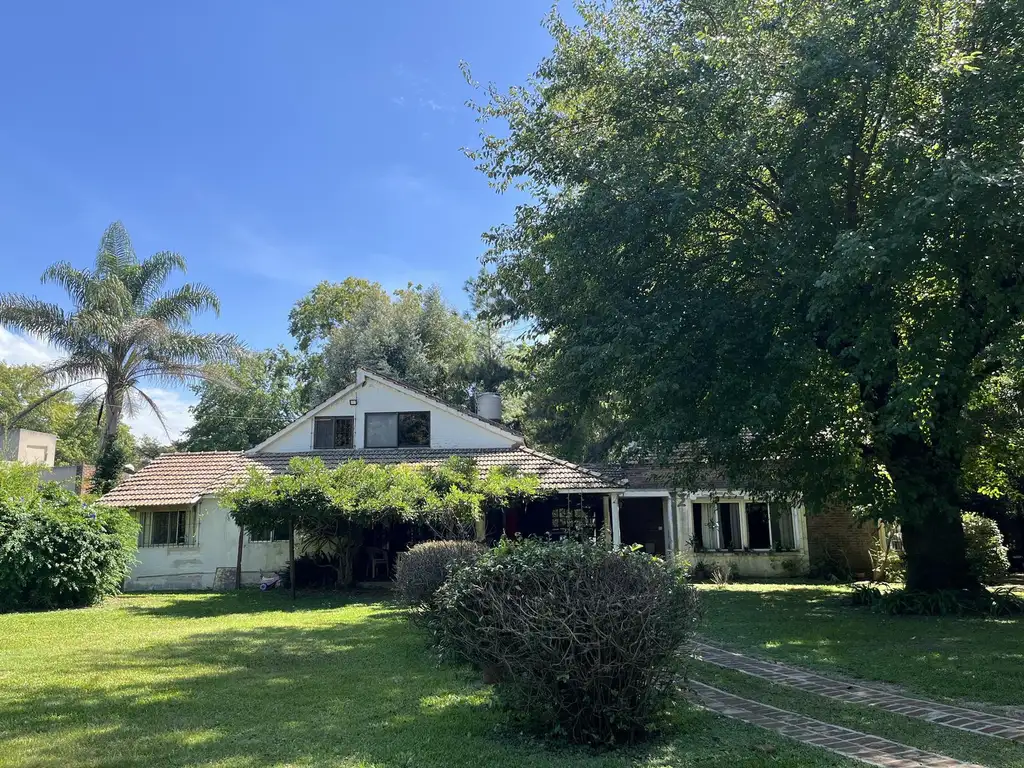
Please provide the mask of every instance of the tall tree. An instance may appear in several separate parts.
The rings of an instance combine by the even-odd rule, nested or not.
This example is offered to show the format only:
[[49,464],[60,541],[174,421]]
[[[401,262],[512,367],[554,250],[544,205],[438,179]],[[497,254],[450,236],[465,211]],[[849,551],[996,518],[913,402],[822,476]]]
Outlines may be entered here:
[[160,252],[140,261],[121,222],[110,225],[101,239],[93,270],[76,268],[64,261],[47,268],[42,277],[43,283],[54,283],[66,291],[72,303],[72,311],[22,294],[0,294],[0,325],[42,336],[66,355],[45,371],[59,383],[56,388],[15,417],[14,423],[43,403],[78,384],[93,384],[103,404],[99,452],[116,436],[123,416],[148,406],[163,423],[161,410],[142,388],[147,381],[187,384],[207,376],[207,363],[228,359],[239,347],[234,335],[192,332],[189,327],[195,313],[210,310],[219,313],[219,300],[211,289],[201,284],[190,283],[165,291],[162,286],[173,273],[186,270],[185,258],[174,252]]
[[576,29],[553,17],[554,51],[527,86],[492,93],[482,115],[508,122],[473,155],[498,186],[522,182],[535,198],[517,209],[514,223],[490,233],[492,247],[477,287],[507,320],[532,320],[552,390],[580,413],[613,406],[631,440],[664,453],[700,440],[699,462],[721,465],[757,486],[775,485],[817,504],[826,498],[845,499],[867,515],[902,522],[910,588],[977,588],[965,562],[960,509],[965,459],[975,435],[968,406],[993,375],[1019,365],[1024,295],[1024,169],[1020,158],[1024,134],[1024,6],[1013,0],[822,0],[751,3],[741,0],[624,0],[577,6],[583,21]]
[[[338,284],[322,284],[297,304],[292,313],[292,328],[301,348],[311,349],[318,341],[316,360],[311,363],[308,357],[300,367],[300,377],[307,376],[309,394],[305,406],[322,400],[350,383],[358,366],[407,381],[450,403],[466,405],[475,389],[496,387],[508,373],[503,363],[504,346],[487,324],[461,314],[443,297],[439,288],[410,285],[389,295],[380,290],[380,286],[359,281],[349,284],[350,279]],[[325,310],[316,306],[321,301],[329,304]],[[330,318],[321,323],[310,318]],[[315,328],[312,333],[295,328]]]
[[295,385],[297,359],[282,347],[245,355],[223,371],[223,380],[203,381],[193,387],[200,400],[191,410],[195,421],[186,432],[180,445],[186,451],[244,450],[255,446],[287,425],[299,415],[299,397]]

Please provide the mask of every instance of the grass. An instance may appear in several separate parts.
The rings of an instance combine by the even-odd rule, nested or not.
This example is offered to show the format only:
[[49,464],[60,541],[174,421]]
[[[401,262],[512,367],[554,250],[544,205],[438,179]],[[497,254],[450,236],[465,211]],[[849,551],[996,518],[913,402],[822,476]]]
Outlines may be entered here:
[[806,692],[778,685],[735,671],[722,669],[702,662],[691,669],[692,677],[720,689],[783,709],[862,732],[874,734],[904,744],[976,764],[1006,768],[1024,768],[1024,746],[1014,742],[969,733],[869,707],[835,701]]
[[508,766],[609,768],[613,766],[739,768],[782,766],[833,768],[856,765],[824,751],[794,744],[769,733],[681,704],[662,738],[642,747],[605,753],[551,747],[509,731],[500,712],[489,705],[490,693],[468,669],[435,665],[422,634],[409,625],[402,612],[385,603],[344,602],[339,598],[305,597],[293,606],[283,593],[124,596],[95,609],[0,616],[0,766],[220,766],[238,768],[269,766]]
[[990,618],[885,616],[845,604],[849,589],[837,586],[741,583],[722,587],[703,587],[707,618],[702,633],[706,640],[763,657],[842,675],[896,684],[925,697],[1002,705],[1024,706],[1024,618]]

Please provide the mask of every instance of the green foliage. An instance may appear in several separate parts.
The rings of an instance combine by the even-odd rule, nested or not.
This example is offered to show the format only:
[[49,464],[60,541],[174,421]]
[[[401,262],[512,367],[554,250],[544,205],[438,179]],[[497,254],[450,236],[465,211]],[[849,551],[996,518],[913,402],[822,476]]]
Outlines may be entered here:
[[353,320],[365,306],[387,298],[387,294],[379,283],[356,277],[349,277],[338,283],[323,281],[295,304],[289,314],[289,332],[296,341],[300,352],[307,353],[313,347],[326,341],[335,329]]
[[1024,597],[1009,588],[976,591],[952,590],[925,591],[902,589],[888,589],[873,585],[858,584],[854,586],[851,601],[852,605],[868,607],[877,612],[895,615],[937,616],[942,615],[980,615],[1001,616],[1024,615]]
[[[1009,571],[1008,550],[996,521],[971,512],[963,512],[962,518],[966,547],[966,559],[971,572],[980,584],[995,585],[1003,582]],[[906,561],[903,553],[891,548],[887,550],[878,542],[872,552],[872,557],[879,580],[885,582],[901,582],[905,580],[906,572]]]
[[506,540],[473,563],[456,570],[436,593],[434,618],[442,650],[475,664],[496,682],[496,694],[509,711],[530,720],[544,732],[578,743],[601,744],[636,741],[653,727],[675,687],[683,657],[679,647],[692,636],[701,614],[696,592],[685,580],[682,570],[638,550],[610,551],[598,543],[566,539],[558,542]]
[[[42,281],[64,288],[73,306],[72,312],[23,294],[0,294],[0,325],[41,336],[66,355],[47,370],[57,387],[42,398],[52,398],[78,384],[89,383],[102,399],[103,426],[99,442],[100,450],[116,436],[123,417],[147,407],[163,422],[159,408],[142,387],[147,380],[186,384],[217,373],[206,369],[207,363],[231,359],[239,347],[234,335],[192,332],[189,327],[195,313],[207,310],[219,311],[219,300],[210,287],[189,283],[164,291],[164,284],[176,272],[185,272],[186,262],[180,254],[162,251],[140,261],[122,224],[116,221],[103,233],[93,269],[77,269],[68,262],[55,263],[43,273]],[[44,404],[41,398],[26,406],[30,410]],[[27,415],[24,410],[13,418],[15,423]]]
[[107,442],[96,462],[96,467],[92,483],[92,493],[103,494],[113,489],[122,479],[126,465],[131,463],[134,455],[134,442],[125,425],[119,425],[124,428],[114,440]]
[[186,431],[180,446],[185,451],[245,450],[260,443],[294,420],[300,413],[299,395],[295,383],[298,360],[284,349],[280,348],[243,355],[233,364],[220,367],[220,374],[216,379],[202,381],[192,388],[199,397],[199,403],[191,409],[195,423]]
[[[44,400],[54,389],[52,377],[47,376],[44,368],[32,365],[9,365],[0,361],[0,427],[12,426],[57,434],[55,463],[59,465],[95,462],[98,450],[97,408],[95,404],[77,402],[71,392],[64,391]],[[37,408],[18,418],[31,404],[44,399]]]
[[305,357],[298,371],[307,402],[319,402],[352,382],[355,369],[361,367],[402,380],[452,404],[467,405],[473,388],[494,389],[511,374],[504,362],[505,343],[490,325],[465,317],[444,299],[438,287],[409,286],[388,295],[376,284],[352,278],[338,284],[321,283],[309,295],[298,302],[292,312],[292,330],[302,351],[317,349]]
[[752,487],[802,492],[811,505],[837,496],[879,519],[903,521],[912,580],[925,588],[970,585],[958,522],[964,460],[978,440],[968,406],[992,375],[1019,368],[1024,289],[1019,257],[1024,241],[1024,178],[1020,166],[1024,101],[1024,8],[1017,2],[842,0],[837,3],[756,3],[716,0],[696,6],[676,0],[621,1],[599,8],[582,2],[576,29],[555,16],[549,24],[556,46],[527,86],[490,94],[480,114],[502,124],[472,156],[498,187],[522,184],[534,199],[517,207],[514,221],[493,231],[477,292],[488,297],[495,317],[532,326],[550,399],[584,427],[601,418],[619,441],[666,454],[689,442],[702,445],[684,474],[692,482],[709,466],[723,468]]
[[237,524],[250,531],[294,522],[295,530],[302,535],[304,550],[312,554],[339,558],[338,579],[343,586],[352,582],[352,559],[364,529],[384,522],[406,522],[430,526],[443,535],[463,534],[471,530],[488,505],[507,505],[511,500],[539,495],[539,481],[535,476],[521,475],[508,468],[491,468],[482,475],[473,460],[454,456],[437,466],[379,465],[359,460],[347,461],[330,470],[320,458],[292,458],[288,473],[272,476],[252,467],[242,482],[222,492],[220,500]]
[[0,466],[0,612],[78,607],[92,604],[118,592],[135,561],[138,524],[128,512],[83,502],[77,495],[52,483],[39,485],[30,471]]
[[1007,548],[1004,543],[1003,536],[996,521],[971,512],[965,512],[962,517],[966,542],[968,566],[981,584],[1000,584],[1008,574],[1010,566]]
[[475,541],[459,540],[440,540],[419,543],[400,555],[397,563],[395,579],[397,593],[404,602],[421,609],[430,609],[435,592],[455,570],[476,560],[484,551],[483,545]]

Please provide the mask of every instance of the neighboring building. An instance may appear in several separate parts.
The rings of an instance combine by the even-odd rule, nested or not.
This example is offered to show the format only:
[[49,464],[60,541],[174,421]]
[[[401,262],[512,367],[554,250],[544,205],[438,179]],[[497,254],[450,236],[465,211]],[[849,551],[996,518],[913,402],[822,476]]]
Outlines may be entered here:
[[[233,581],[239,531],[215,495],[253,467],[282,474],[294,456],[318,456],[331,466],[357,458],[376,463],[438,464],[453,455],[472,457],[481,468],[507,465],[538,476],[546,497],[509,509],[489,513],[479,533],[491,542],[504,534],[560,536],[570,530],[590,530],[617,545],[639,544],[652,554],[733,566],[745,577],[792,576],[808,572],[810,526],[802,507],[765,502],[727,487],[711,487],[694,494],[673,489],[669,475],[650,467],[584,467],[528,448],[523,437],[500,422],[444,403],[424,392],[387,377],[359,370],[354,383],[247,452],[172,453],[159,456],[104,497],[102,502],[132,509],[142,522],[138,563],[126,587],[130,589],[210,588]],[[287,557],[287,532],[268,531],[246,540],[243,552],[243,580],[251,584],[262,572],[284,567]],[[390,561],[423,533],[408,525],[400,524],[367,532],[366,551],[385,550]]]
[[63,487],[80,495],[90,492],[93,477],[95,473],[95,465],[80,463],[72,465],[55,466],[42,473],[41,478],[45,481],[55,482]]
[[5,430],[0,427],[0,458],[10,461],[18,461],[28,464],[38,464],[48,467],[54,467],[57,436],[54,434],[25,429],[11,429]]

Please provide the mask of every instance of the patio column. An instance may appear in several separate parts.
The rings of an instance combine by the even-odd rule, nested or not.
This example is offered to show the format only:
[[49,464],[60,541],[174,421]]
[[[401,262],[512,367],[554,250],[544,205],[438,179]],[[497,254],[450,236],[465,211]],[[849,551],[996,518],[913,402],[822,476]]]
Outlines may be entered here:
[[621,547],[620,514],[619,494],[612,494],[610,497],[611,515],[612,531],[612,546],[617,549]]
[[605,495],[602,499],[603,519],[602,536],[606,544],[612,543],[612,527],[610,505],[610,495]]
[[665,537],[666,554],[666,558],[669,562],[673,562],[675,558],[676,548],[674,502],[673,495],[670,493],[663,497],[663,525]]
[[678,546],[680,553],[693,554],[693,543],[701,534],[693,530],[693,522],[692,499],[688,494],[676,494],[675,499],[677,516]]

